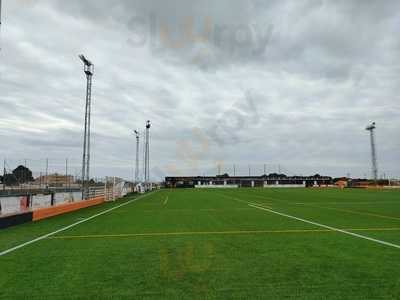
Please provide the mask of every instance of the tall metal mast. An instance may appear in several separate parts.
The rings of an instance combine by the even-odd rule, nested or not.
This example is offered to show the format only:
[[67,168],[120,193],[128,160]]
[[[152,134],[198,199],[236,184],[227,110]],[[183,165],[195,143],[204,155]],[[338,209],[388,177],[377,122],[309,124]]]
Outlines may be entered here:
[[2,47],[1,42],[1,37],[2,21],[2,0],[0,0],[0,51]]
[[149,142],[150,134],[151,122],[148,120],[146,123],[146,127],[145,146],[145,182],[147,186],[150,180],[150,171],[149,173],[150,165],[150,149]]
[[375,181],[378,180],[378,170],[377,155],[376,148],[375,135],[376,123],[374,122],[365,129],[370,132],[371,151],[372,157],[372,172],[373,178]]
[[89,191],[90,169],[90,151],[91,121],[91,100],[92,82],[92,78],[94,71],[94,65],[83,55],[79,56],[84,65],[84,72],[86,75],[87,83],[86,92],[85,113],[84,136],[83,148],[82,171],[82,200],[89,198]]
[[138,183],[139,181],[139,158],[140,152],[139,154],[140,148],[140,134],[138,130],[135,130],[134,132],[136,136],[136,154],[135,171],[135,183]]

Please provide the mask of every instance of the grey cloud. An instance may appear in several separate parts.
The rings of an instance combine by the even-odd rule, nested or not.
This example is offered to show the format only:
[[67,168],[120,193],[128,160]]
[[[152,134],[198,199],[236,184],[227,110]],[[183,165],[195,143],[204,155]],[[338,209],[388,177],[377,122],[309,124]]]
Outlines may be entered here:
[[[400,176],[398,153],[399,103],[399,58],[400,40],[398,36],[399,1],[385,1],[385,5],[377,1],[295,1],[155,1],[81,1],[41,0],[5,2],[0,59],[0,110],[3,116],[0,122],[0,139],[3,146],[0,155],[16,163],[27,157],[36,171],[43,170],[43,158],[48,157],[54,162],[54,169],[62,170],[63,161],[67,156],[79,173],[85,81],[77,54],[84,53],[95,62],[93,100],[93,175],[117,175],[131,178],[134,152],[133,128],[143,129],[145,120],[152,119],[152,166],[156,175],[176,173],[182,174],[215,172],[217,163],[223,163],[227,168],[236,162],[244,173],[249,163],[257,173],[264,162],[276,169],[278,164],[296,174],[328,173],[337,176],[350,172],[357,177],[369,172],[369,151],[368,136],[364,128],[372,119],[378,123],[378,149],[381,171],[393,176]],[[156,22],[158,32],[152,33],[152,17]],[[251,94],[252,106],[246,100],[248,90]],[[195,39],[184,31],[192,28]],[[167,35],[160,38],[160,29],[164,28]],[[212,31],[206,31],[208,17]],[[194,25],[186,26],[191,19]]]

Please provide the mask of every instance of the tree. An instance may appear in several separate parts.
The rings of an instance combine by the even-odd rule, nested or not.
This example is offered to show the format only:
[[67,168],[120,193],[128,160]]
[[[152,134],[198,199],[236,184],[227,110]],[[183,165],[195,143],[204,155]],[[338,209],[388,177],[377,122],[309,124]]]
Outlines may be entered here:
[[3,184],[7,185],[5,186],[10,186],[17,185],[18,183],[18,182],[14,174],[5,174],[5,176],[3,178]]
[[32,171],[24,166],[20,165],[12,172],[16,179],[18,183],[26,183],[34,181],[34,179],[32,175]]
[[226,173],[222,175],[217,175],[217,178],[229,178],[229,174]]
[[270,178],[275,178],[273,179],[278,178],[286,178],[288,177],[284,174],[272,173],[267,176]]

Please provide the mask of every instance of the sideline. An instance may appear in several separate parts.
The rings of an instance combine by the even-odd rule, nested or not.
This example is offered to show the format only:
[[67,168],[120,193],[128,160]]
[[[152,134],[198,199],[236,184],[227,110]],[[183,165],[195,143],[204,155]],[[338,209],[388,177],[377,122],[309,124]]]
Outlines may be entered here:
[[144,195],[143,195],[122,204],[109,209],[77,222],[50,233],[44,235],[19,245],[11,248],[2,252],[0,252],[0,257],[4,256],[15,251],[25,247],[32,244],[48,238],[58,233],[62,232],[86,222],[103,215],[108,213],[112,211],[130,204],[146,197],[154,193],[149,193]]

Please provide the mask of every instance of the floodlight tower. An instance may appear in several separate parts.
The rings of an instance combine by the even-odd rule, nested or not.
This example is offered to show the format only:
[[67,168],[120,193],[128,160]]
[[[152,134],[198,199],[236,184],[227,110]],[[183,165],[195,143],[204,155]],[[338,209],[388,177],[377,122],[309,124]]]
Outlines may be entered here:
[[[0,0],[0,37],[1,39],[1,34],[2,22],[2,0]],[[1,49],[1,40],[0,41],[0,51]]]
[[365,129],[370,132],[371,151],[372,155],[372,172],[373,178],[375,181],[378,180],[378,172],[377,155],[376,148],[375,135],[376,123],[374,122]]
[[144,138],[142,140],[142,170],[141,179],[143,183],[145,182],[145,178],[146,160],[145,162],[146,154],[146,130],[144,129],[142,134]]
[[138,130],[134,130],[134,132],[136,136],[136,154],[135,171],[135,183],[138,183],[139,181],[139,159],[140,141],[140,134]]
[[91,120],[91,99],[92,83],[92,79],[94,72],[94,66],[92,62],[87,59],[84,55],[79,55],[80,60],[84,63],[84,72],[86,75],[87,83],[86,92],[85,113],[84,134],[83,149],[82,172],[82,200],[89,198],[89,191],[90,169],[90,150]]
[[146,127],[145,146],[145,181],[146,187],[149,183],[150,179],[150,174],[149,170],[150,166],[150,149],[149,142],[150,134],[151,122],[148,120],[146,123]]

